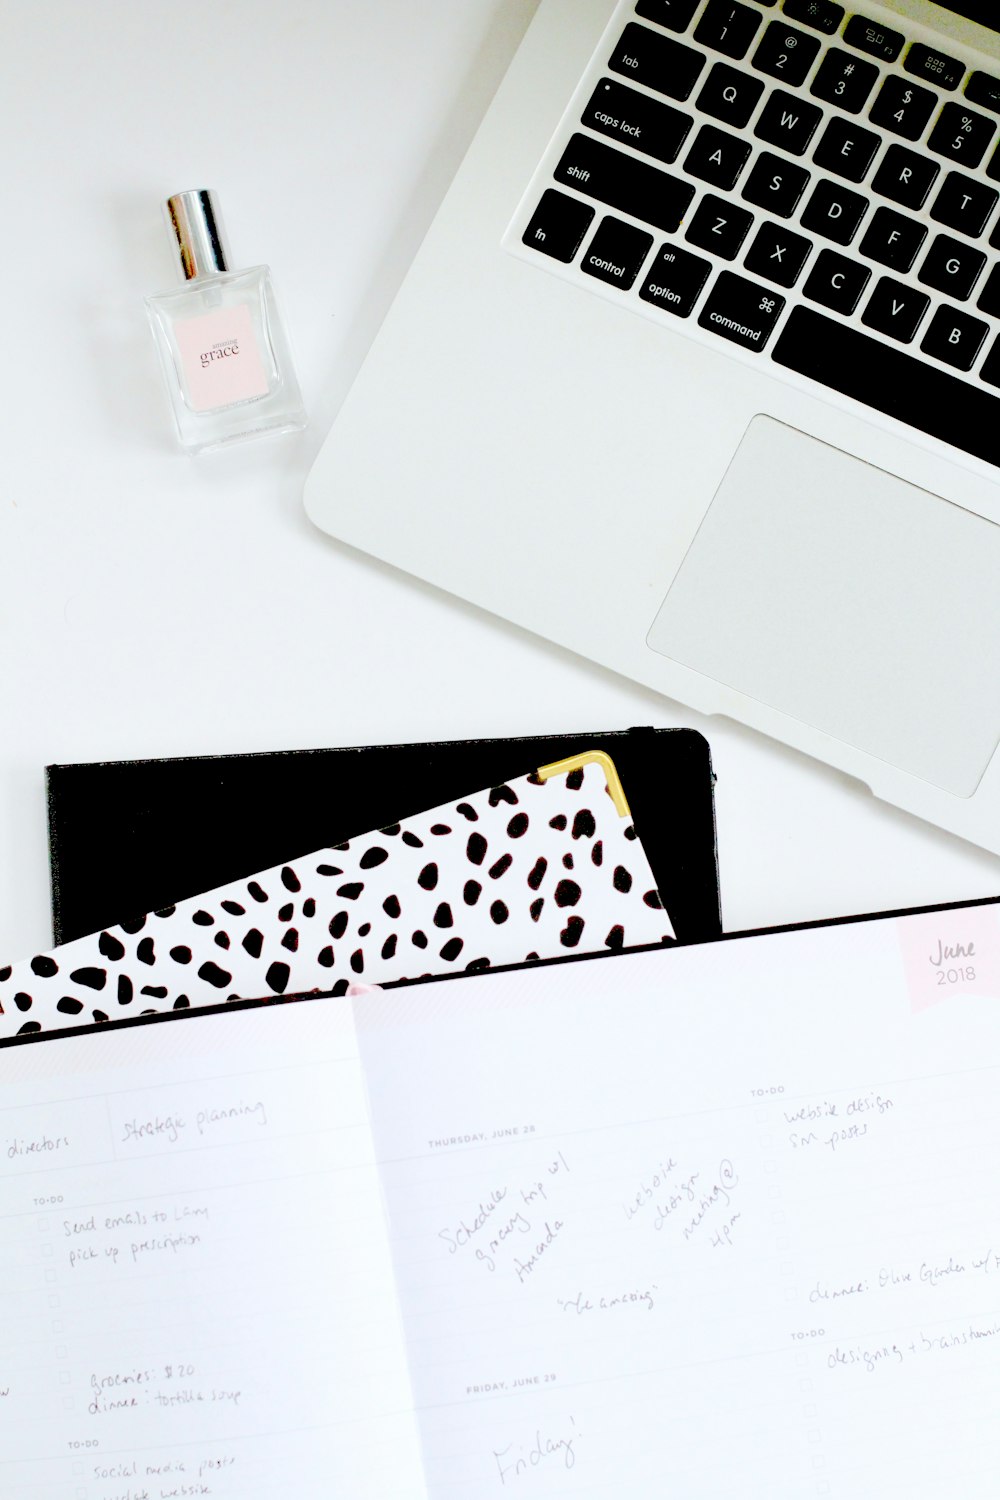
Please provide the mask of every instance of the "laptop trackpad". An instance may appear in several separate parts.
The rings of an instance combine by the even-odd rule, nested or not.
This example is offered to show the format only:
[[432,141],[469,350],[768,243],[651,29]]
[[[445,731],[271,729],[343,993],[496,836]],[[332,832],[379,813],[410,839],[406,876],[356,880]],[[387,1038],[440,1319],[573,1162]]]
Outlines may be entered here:
[[751,423],[646,639],[653,650],[952,794],[973,794],[1000,738],[1000,527],[763,415]]

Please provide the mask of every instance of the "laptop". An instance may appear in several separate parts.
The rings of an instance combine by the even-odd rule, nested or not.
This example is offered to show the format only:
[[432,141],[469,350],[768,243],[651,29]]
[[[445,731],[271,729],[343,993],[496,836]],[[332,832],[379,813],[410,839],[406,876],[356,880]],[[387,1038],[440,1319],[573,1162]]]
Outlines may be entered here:
[[328,534],[706,714],[728,715],[857,777],[882,799],[1000,853],[1000,8],[991,0],[850,5],[819,0],[543,0],[306,482],[307,514]]

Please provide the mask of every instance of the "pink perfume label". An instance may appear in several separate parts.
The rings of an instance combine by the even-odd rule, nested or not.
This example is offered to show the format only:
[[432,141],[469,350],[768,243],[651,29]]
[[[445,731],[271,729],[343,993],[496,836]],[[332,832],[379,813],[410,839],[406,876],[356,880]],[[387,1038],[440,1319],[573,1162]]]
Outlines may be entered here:
[[193,409],[201,413],[267,394],[268,386],[249,307],[241,305],[177,321],[174,328]]

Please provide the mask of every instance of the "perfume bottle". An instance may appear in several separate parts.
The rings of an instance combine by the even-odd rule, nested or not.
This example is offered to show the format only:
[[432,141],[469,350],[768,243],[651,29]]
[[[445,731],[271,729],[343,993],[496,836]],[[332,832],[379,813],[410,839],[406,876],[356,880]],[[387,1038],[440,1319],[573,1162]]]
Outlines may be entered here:
[[146,306],[170,399],[181,445],[193,454],[251,437],[303,429],[306,419],[286,333],[267,265],[232,272],[217,205],[212,191],[194,190],[173,195],[164,205],[171,237],[179,254],[184,286],[146,299]]

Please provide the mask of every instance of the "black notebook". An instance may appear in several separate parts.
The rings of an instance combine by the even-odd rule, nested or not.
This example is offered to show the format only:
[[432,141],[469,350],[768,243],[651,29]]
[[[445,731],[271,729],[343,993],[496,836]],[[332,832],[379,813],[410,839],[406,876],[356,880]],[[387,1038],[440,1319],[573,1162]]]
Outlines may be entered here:
[[508,739],[441,742],[50,766],[47,770],[54,942],[61,943],[235,880],[323,846],[334,844],[587,749],[605,750],[615,762],[659,889],[681,943],[709,940],[721,931],[715,838],[714,783],[709,746],[697,731],[639,727],[622,731]]

